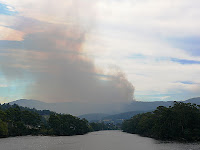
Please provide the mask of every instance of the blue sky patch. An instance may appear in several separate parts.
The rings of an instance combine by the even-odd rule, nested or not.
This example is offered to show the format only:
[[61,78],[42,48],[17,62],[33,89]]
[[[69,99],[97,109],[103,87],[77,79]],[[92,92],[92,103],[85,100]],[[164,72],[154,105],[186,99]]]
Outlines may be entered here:
[[15,15],[17,13],[14,9],[14,8],[5,4],[0,3],[0,14],[7,15]]
[[187,84],[196,84],[194,82],[190,81],[181,81],[178,83]]
[[200,64],[200,61],[189,60],[183,59],[171,58],[171,61],[176,62],[182,64]]
[[188,53],[189,53],[195,56],[200,56],[200,37],[196,36],[197,37],[191,37],[175,38],[170,38],[166,40],[176,48],[179,48],[184,50]]

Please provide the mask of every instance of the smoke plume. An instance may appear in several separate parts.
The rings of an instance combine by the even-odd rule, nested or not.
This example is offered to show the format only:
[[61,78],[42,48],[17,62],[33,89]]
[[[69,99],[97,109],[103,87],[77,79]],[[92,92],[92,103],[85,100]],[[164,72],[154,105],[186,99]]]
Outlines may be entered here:
[[[68,7],[63,7],[61,2],[59,8],[55,8],[58,4],[55,5],[51,3],[50,7],[46,13],[48,3],[41,5],[40,9],[44,11],[49,17],[47,22],[46,17],[39,17],[39,19],[35,18],[35,15],[24,17],[20,16],[15,28],[16,29],[26,33],[24,37],[23,41],[13,42],[4,42],[4,49],[1,50],[7,52],[0,55],[3,59],[0,60],[1,65],[1,69],[8,80],[20,80],[29,79],[33,81],[27,87],[26,92],[24,97],[32,99],[36,99],[48,102],[80,101],[83,102],[103,102],[128,101],[133,100],[134,88],[131,83],[127,79],[125,74],[118,70],[107,74],[104,73],[103,68],[98,68],[94,65],[93,58],[88,57],[87,53],[83,48],[87,34],[89,34],[91,29],[94,28],[95,16],[90,15],[95,13],[93,6],[89,1],[83,1],[86,3],[76,0],[70,3]],[[59,13],[54,10],[58,9]],[[68,9],[65,11],[61,9]],[[65,15],[61,14],[65,12]],[[61,19],[56,19],[60,17]]]

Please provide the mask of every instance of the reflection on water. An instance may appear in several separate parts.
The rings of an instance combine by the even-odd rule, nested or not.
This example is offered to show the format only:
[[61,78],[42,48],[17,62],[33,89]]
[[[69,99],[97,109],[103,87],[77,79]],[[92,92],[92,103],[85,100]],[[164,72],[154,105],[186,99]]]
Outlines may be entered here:
[[86,135],[66,137],[60,137],[38,136],[33,136],[19,137],[0,139],[0,150],[200,150],[200,144],[196,143],[185,144],[181,143],[161,143],[158,141],[154,140],[150,138],[141,137],[137,135],[130,134],[124,133],[120,131],[99,131],[101,132],[96,132],[90,133]]

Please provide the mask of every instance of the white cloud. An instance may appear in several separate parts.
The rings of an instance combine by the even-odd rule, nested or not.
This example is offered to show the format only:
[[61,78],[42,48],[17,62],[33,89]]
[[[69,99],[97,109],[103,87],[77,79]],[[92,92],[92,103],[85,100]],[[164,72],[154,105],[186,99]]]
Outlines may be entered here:
[[116,26],[120,24],[126,28],[132,28],[141,33],[158,34],[164,36],[179,36],[196,35],[200,35],[199,28],[200,23],[199,19],[200,15],[199,9],[200,3],[198,0],[170,0],[166,1],[162,0],[152,0],[134,1],[130,0],[122,1],[111,0],[109,1],[101,1],[98,3],[99,9],[99,13],[98,13],[101,23],[109,25],[111,24]]
[[[91,21],[90,19],[95,14],[90,12],[93,11],[94,1],[88,0],[80,1],[82,0],[61,0],[57,1],[53,0],[41,0],[43,1],[35,0],[14,0],[16,1],[10,0],[0,0],[0,2],[7,4],[10,9],[14,7],[19,14],[19,15],[24,17],[31,18],[42,21],[50,23],[61,24],[73,24],[78,22],[79,21],[83,22],[84,20],[84,25],[86,26],[90,25],[86,22]],[[72,14],[77,14],[76,17]],[[72,10],[71,8],[76,8]]]
[[[88,36],[88,41],[86,46],[85,44],[85,49],[87,49],[91,56],[95,57],[96,64],[105,68],[109,68],[109,64],[116,64],[122,68],[127,74],[129,79],[134,85],[136,89],[136,92],[165,94],[172,93],[179,93],[186,91],[193,93],[199,93],[200,85],[198,84],[185,85],[177,82],[178,81],[187,81],[189,80],[195,83],[199,83],[200,65],[189,64],[187,65],[180,64],[176,62],[172,62],[170,58],[184,59],[189,60],[200,61],[200,57],[190,55],[189,52],[184,49],[177,48],[170,44],[164,39],[171,37],[200,36],[200,23],[199,19],[200,15],[199,8],[200,2],[195,0],[191,1],[181,0],[167,1],[154,0],[136,1],[116,1],[112,0],[110,1],[102,1],[98,3],[99,9],[97,22],[98,20],[98,29]],[[131,58],[129,57],[140,54],[142,57],[138,59]]]
[[10,6],[6,6],[6,8],[10,11],[15,12],[15,9],[14,8]]

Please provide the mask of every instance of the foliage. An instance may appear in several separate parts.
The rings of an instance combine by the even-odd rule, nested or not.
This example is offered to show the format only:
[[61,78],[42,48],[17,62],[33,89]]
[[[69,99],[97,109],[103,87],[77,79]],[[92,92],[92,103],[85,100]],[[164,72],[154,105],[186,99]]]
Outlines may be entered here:
[[14,108],[19,107],[21,111],[22,110],[25,110],[37,113],[40,115],[49,115],[54,112],[47,110],[38,110],[34,108],[31,108],[19,106],[17,104],[11,105],[9,103],[7,104],[0,105],[0,109],[2,110],[6,110],[10,108]]
[[118,127],[115,125],[111,123],[104,124],[106,123],[103,122],[97,123],[94,122],[90,123],[90,125],[93,130],[93,131],[108,130],[118,130]]
[[7,124],[0,119],[0,137],[7,137],[8,135],[8,129]]
[[22,107],[17,105],[13,105],[5,104],[4,105],[0,105],[0,137],[14,136],[31,135],[40,135],[38,134],[45,135],[78,135],[87,133],[92,130],[87,120],[83,119],[82,120],[77,117],[71,116],[73,115],[59,114],[55,113],[48,110],[39,111],[35,109],[30,109],[26,107]]
[[99,123],[89,123],[85,118],[81,119],[77,117],[67,114],[60,114],[46,110],[41,110],[31,109],[29,108],[16,105],[2,104],[4,105],[0,105],[0,137],[16,136],[33,135],[54,135],[63,136],[80,135],[85,134],[92,131],[107,130],[115,130],[120,128],[118,126],[111,123],[104,124],[103,122]]
[[53,134],[62,136],[65,135],[81,135],[86,133],[90,131],[89,126],[87,120],[84,119],[82,120],[77,117],[71,116],[73,115],[68,115],[64,114],[64,115],[53,113],[55,114],[51,114],[49,120],[49,125],[53,132],[52,132]]
[[122,130],[129,133],[138,134],[145,136],[153,137],[158,139],[165,140],[178,140],[195,141],[199,141],[200,139],[200,106],[199,106],[195,104],[178,102],[174,102],[174,106],[169,108],[162,106],[157,107],[156,111],[140,114],[139,114],[135,116],[128,120],[125,120],[122,125]]

